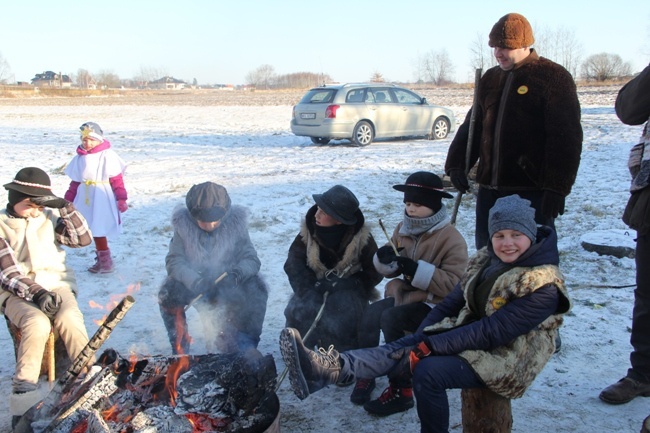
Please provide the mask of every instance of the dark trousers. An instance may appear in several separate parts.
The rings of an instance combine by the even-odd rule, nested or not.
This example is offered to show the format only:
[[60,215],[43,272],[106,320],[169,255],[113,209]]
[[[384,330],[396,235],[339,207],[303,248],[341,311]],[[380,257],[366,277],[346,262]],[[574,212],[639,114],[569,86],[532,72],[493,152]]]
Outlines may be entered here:
[[634,292],[635,298],[633,312],[631,343],[633,350],[630,355],[631,367],[628,372],[628,376],[635,379],[643,382],[650,383],[650,234],[637,236],[636,253],[635,259],[636,267],[636,288]]
[[[414,390],[417,403],[417,409],[422,433],[437,433],[448,432],[449,426],[449,407],[446,389],[457,389],[483,388],[484,386],[467,362],[458,356],[437,356],[433,355],[420,360],[413,373]],[[339,382],[342,383],[361,378],[376,378],[384,375],[395,376],[409,376],[408,350],[404,352],[405,356],[401,359],[396,360],[392,354],[402,348],[411,348],[419,343],[422,339],[421,335],[412,334],[391,343],[373,348],[359,349],[346,352],[340,354],[342,364]]]
[[488,221],[489,211],[494,205],[497,199],[507,196],[515,194],[530,201],[532,207],[536,210],[535,215],[535,221],[540,225],[545,225],[555,229],[554,218],[547,218],[542,215],[541,210],[541,206],[543,191],[539,190],[514,190],[502,191],[480,187],[478,191],[476,206],[476,211],[475,244],[477,250],[487,245],[489,241]]

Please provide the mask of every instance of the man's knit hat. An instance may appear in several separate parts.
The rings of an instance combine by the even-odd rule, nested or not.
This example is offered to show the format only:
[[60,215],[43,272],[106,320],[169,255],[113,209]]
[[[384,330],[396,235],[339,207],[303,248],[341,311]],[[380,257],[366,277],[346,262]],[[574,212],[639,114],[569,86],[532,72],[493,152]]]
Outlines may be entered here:
[[410,202],[419,204],[427,207],[437,212],[442,206],[441,198],[453,198],[453,196],[444,190],[442,180],[438,176],[433,173],[424,171],[420,171],[412,174],[407,178],[404,185],[394,185],[393,188],[404,193],[404,202]]
[[355,195],[347,188],[341,185],[336,185],[322,194],[313,194],[313,198],[319,208],[328,215],[340,222],[346,225],[352,225],[357,222],[357,218],[356,214],[359,208],[359,202]]
[[231,207],[231,200],[224,186],[211,182],[205,182],[200,184],[192,186],[188,192],[186,198],[186,205],[190,213],[195,220],[203,222],[212,222],[221,220],[229,211]]
[[515,194],[497,199],[494,205],[489,211],[488,228],[490,239],[497,232],[501,230],[515,230],[521,232],[530,239],[534,243],[536,239],[537,229],[537,225],[535,221],[535,210],[530,206],[531,202]]
[[515,49],[529,47],[534,43],[533,31],[531,25],[524,16],[517,13],[510,13],[500,18],[493,27],[489,35],[489,46],[510,49]]
[[80,126],[81,135],[81,139],[89,137],[99,141],[104,141],[103,132],[101,128],[97,123],[91,122],[86,122]]

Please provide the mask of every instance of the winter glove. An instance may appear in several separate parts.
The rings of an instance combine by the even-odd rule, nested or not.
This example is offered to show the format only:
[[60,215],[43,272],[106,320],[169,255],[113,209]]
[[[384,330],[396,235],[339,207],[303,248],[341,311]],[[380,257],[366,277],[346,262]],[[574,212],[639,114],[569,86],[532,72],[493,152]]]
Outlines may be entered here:
[[[394,250],[392,246],[388,245],[379,248],[376,253],[378,259],[380,263],[387,265],[395,261],[398,256],[396,255]],[[398,249],[398,252],[404,249],[403,247]]]
[[30,199],[32,203],[36,204],[36,205],[50,208],[59,209],[63,208],[69,203],[66,199],[58,197],[53,195],[48,195],[50,196],[33,197]]
[[59,294],[49,291],[45,289],[40,289],[37,293],[33,295],[33,301],[39,306],[40,310],[50,318],[53,318],[59,310],[61,305],[62,300]]
[[425,339],[413,348],[409,354],[409,360],[410,370],[413,374],[415,367],[420,360],[432,354],[431,348],[428,343],[428,340]]
[[398,256],[396,259],[400,269],[405,277],[409,280],[413,278],[416,272],[418,267],[418,263],[411,259],[407,257]]
[[127,200],[118,200],[117,202],[117,206],[118,210],[122,213],[128,210],[128,205],[126,201]]
[[542,201],[541,208],[542,214],[547,218],[555,218],[559,215],[563,214],[565,210],[565,198],[564,196],[553,191],[548,190],[544,190],[542,197]]
[[459,192],[463,193],[467,193],[469,190],[469,184],[467,176],[463,169],[451,169],[449,173],[450,179],[453,185]]
[[237,270],[232,270],[227,273],[226,277],[219,281],[214,283],[214,288],[217,290],[232,288],[237,288],[241,281],[241,272]]

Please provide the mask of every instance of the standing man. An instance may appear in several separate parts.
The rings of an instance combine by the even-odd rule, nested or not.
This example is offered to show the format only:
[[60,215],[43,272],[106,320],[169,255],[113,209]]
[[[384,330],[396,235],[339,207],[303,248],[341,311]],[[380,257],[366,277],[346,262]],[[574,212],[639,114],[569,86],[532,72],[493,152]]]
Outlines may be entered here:
[[[489,35],[489,45],[493,48],[498,65],[488,70],[480,80],[477,102],[467,115],[450,146],[444,170],[457,190],[464,193],[470,189],[466,173],[478,160],[477,182],[479,186],[476,208],[475,242],[477,250],[488,244],[488,213],[499,197],[516,194],[531,201],[537,223],[554,228],[554,218],[564,213],[566,196],[570,193],[579,166],[583,134],[580,122],[580,108],[574,80],[565,68],[539,55],[531,46],[534,41],[532,29],[527,19],[520,14],[511,13],[502,17],[493,27]],[[471,146],[471,157],[467,168],[466,161],[471,110],[475,110],[475,129]]]
[[631,228],[637,231],[637,239],[635,260],[636,264],[636,284],[631,337],[632,350],[630,357],[631,366],[628,370],[626,377],[604,389],[600,394],[600,399],[611,404],[619,404],[626,403],[638,396],[650,396],[650,217],[650,65],[620,90],[615,103],[616,114],[623,123],[630,125],[640,125],[645,123],[640,143],[631,148],[628,164],[632,177],[631,194],[623,216],[623,221]]

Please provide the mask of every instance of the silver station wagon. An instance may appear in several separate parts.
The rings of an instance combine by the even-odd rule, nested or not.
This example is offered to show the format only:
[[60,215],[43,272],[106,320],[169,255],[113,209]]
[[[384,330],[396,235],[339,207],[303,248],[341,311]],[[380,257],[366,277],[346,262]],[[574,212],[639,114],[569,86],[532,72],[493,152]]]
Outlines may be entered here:
[[298,136],[307,136],[316,144],[326,144],[335,139],[348,139],[358,146],[366,146],[376,138],[425,137],[429,139],[442,139],[455,130],[456,122],[452,111],[443,107],[429,104],[425,98],[410,90],[392,84],[380,83],[362,83],[357,84],[327,85],[310,89],[293,109],[291,124],[291,131]]

